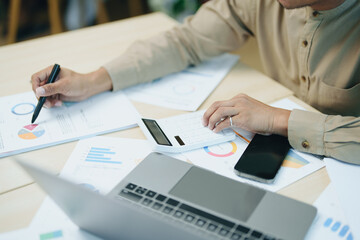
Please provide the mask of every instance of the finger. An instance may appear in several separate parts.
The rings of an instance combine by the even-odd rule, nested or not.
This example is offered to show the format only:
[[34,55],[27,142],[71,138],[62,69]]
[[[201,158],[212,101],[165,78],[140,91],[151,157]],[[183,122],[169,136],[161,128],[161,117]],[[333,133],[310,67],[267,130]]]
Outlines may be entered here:
[[35,93],[36,88],[45,84],[46,83],[49,76],[51,72],[53,66],[50,66],[36,73],[31,76],[32,88]]
[[234,106],[235,103],[234,100],[227,100],[225,101],[217,101],[212,104],[206,111],[203,116],[202,120],[203,126],[208,126],[209,124],[209,120],[210,118],[218,108],[223,107],[230,107]]
[[233,107],[220,107],[212,114],[209,120],[208,127],[209,129],[213,130],[216,126],[220,124],[219,121],[221,121],[222,118],[226,119],[229,116],[233,116],[238,114],[238,112],[237,108]]
[[[224,129],[231,127],[230,119],[229,117],[227,118],[223,121],[216,125],[216,127],[212,130],[216,133],[217,133],[223,130]],[[235,122],[235,120],[233,116],[232,118],[232,122],[233,126],[236,125]]]
[[63,103],[60,99],[59,101],[59,95],[55,95],[53,96],[47,97],[45,103],[44,102],[44,107],[48,108],[55,107],[61,107]]
[[50,84],[46,84],[37,88],[36,88],[35,92],[38,98],[39,97],[44,96],[46,97],[51,96],[57,94],[62,94],[66,92],[66,83],[63,81],[57,81],[55,82]]

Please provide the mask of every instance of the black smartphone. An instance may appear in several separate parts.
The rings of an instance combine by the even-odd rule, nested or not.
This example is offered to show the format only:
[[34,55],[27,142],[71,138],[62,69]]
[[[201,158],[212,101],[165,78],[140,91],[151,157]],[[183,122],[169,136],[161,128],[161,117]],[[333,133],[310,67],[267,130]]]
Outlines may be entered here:
[[267,136],[256,134],[236,164],[234,170],[237,175],[261,182],[266,183],[272,183],[288,152],[290,148],[290,145],[287,138],[279,135],[271,135]]

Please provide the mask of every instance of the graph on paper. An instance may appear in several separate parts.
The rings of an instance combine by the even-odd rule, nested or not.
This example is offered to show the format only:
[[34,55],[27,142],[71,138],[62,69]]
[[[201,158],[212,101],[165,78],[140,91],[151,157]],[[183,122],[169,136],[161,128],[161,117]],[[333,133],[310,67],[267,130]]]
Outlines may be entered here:
[[20,130],[19,130],[18,134],[19,138],[23,139],[28,140],[36,139],[44,135],[45,131],[43,127],[38,125],[39,124],[31,124],[25,126]]
[[309,162],[309,161],[302,157],[298,154],[296,153],[292,150],[290,150],[288,154],[284,160],[282,167],[295,168],[300,168],[310,163]]
[[115,164],[121,164],[122,162],[114,158],[116,152],[109,148],[91,147],[86,157],[85,161],[90,162],[104,163]]
[[56,231],[44,233],[40,234],[39,237],[40,240],[50,240],[54,239],[58,240],[61,239],[65,239],[63,238],[63,234],[62,230],[56,230]]
[[205,152],[211,156],[216,157],[228,157],[236,153],[237,149],[237,146],[235,142],[228,142],[226,143],[218,145],[208,146],[207,146],[203,148]]
[[11,108],[11,112],[16,115],[25,115],[32,114],[34,112],[35,108],[35,104],[33,103],[18,103]]

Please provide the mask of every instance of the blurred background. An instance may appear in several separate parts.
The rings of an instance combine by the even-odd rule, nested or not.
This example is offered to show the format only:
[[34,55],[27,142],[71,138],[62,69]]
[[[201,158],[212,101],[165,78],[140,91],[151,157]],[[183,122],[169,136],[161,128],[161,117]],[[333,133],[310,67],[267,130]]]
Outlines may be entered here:
[[[14,43],[49,35],[73,30],[104,23],[141,15],[157,11],[161,11],[180,22],[187,16],[196,12],[198,8],[209,0],[0,0],[0,46]],[[250,39],[244,46],[234,52],[241,55],[241,60],[248,65],[260,71],[263,71],[262,65],[260,61],[257,45],[255,39]]]
[[181,22],[187,16],[194,13],[206,0],[0,0],[0,45],[4,45],[48,35],[77,29],[85,27],[117,20],[140,15],[157,11],[161,11]]

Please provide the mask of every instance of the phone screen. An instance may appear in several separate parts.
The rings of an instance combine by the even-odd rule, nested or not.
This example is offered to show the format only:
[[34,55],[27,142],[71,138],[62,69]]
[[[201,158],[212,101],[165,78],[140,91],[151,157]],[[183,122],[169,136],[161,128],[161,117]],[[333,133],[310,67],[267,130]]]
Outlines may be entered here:
[[246,177],[263,182],[272,182],[274,179],[280,167],[290,148],[290,145],[287,138],[279,135],[273,135],[267,136],[256,134],[234,167],[235,171],[238,175]]

